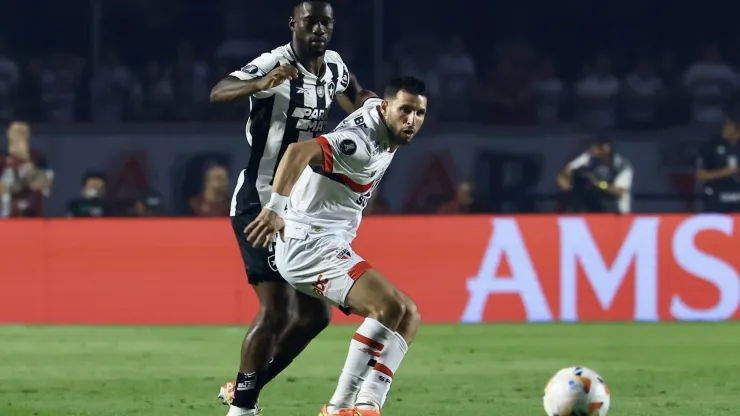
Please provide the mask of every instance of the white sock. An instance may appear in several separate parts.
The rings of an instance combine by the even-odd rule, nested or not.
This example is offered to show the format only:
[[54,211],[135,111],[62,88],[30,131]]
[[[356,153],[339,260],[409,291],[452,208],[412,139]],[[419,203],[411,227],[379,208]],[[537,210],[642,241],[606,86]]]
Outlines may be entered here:
[[394,331],[393,336],[386,347],[382,352],[376,363],[370,373],[362,384],[356,400],[356,407],[365,410],[380,410],[383,406],[385,402],[395,374],[406,354],[408,350],[408,345],[402,336]]
[[334,413],[342,409],[353,409],[360,387],[372,369],[368,364],[371,359],[379,359],[382,351],[388,347],[386,345],[394,333],[375,319],[366,318],[354,335],[350,343],[349,352],[336,389],[329,403],[329,411]]

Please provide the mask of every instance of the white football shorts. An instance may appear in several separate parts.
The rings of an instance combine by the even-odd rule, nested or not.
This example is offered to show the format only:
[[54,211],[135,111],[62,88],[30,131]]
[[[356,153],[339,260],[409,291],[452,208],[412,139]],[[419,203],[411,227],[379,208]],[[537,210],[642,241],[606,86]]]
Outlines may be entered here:
[[284,242],[278,236],[275,249],[275,259],[278,270],[283,278],[292,286],[298,290],[314,297],[327,299],[333,304],[339,306],[345,306],[346,298],[355,281],[367,270],[372,267],[361,257],[354,253],[349,243],[339,234],[324,232],[314,232],[309,225],[294,222],[286,221],[284,236]]

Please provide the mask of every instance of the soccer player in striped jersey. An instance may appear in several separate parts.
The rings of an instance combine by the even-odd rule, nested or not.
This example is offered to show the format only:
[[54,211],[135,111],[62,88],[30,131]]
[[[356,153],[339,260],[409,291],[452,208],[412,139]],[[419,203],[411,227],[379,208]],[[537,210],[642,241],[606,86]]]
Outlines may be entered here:
[[235,382],[223,385],[220,396],[230,407],[228,416],[251,416],[259,413],[257,402],[261,388],[289,365],[311,340],[328,325],[332,311],[324,302],[296,291],[280,275],[275,264],[274,246],[254,248],[246,239],[243,229],[253,221],[270,198],[272,181],[279,162],[290,144],[314,138],[325,131],[330,107],[335,98],[348,114],[361,107],[365,100],[377,96],[372,92],[362,89],[337,53],[327,49],[334,27],[333,10],[327,1],[301,1],[294,8],[289,24],[293,35],[290,43],[263,54],[219,82],[211,92],[211,102],[226,102],[249,97],[251,106],[245,133],[251,150],[247,167],[240,173],[232,199],[230,216],[250,284],[255,291],[260,303],[260,309],[242,343],[240,367]]

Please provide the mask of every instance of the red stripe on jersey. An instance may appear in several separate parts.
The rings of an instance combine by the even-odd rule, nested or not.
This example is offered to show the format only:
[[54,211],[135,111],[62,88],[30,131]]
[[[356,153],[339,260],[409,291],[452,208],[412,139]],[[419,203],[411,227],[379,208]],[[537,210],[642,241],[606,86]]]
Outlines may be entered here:
[[365,261],[361,261],[352,267],[348,272],[349,277],[354,281],[358,279],[368,270],[372,268],[369,263]]
[[323,157],[323,161],[322,170],[329,173],[333,172],[333,156],[332,149],[327,138],[323,136],[320,136],[315,139],[318,142],[322,149]]
[[365,185],[357,183],[347,176],[342,174],[336,174],[339,179],[353,191],[359,193],[364,193],[368,191],[373,187],[374,181],[369,183]]

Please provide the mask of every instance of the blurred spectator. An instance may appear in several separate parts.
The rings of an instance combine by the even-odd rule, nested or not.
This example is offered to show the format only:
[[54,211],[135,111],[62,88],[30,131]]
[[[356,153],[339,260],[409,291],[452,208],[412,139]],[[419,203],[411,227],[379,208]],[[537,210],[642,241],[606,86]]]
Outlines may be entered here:
[[[440,40],[434,36],[413,35],[405,38],[396,44],[392,52],[392,55],[397,67],[395,72],[399,75],[412,76],[424,81],[431,97],[438,97],[441,92],[441,80],[437,64],[437,59]],[[427,118],[435,118],[436,110],[432,109]]]
[[738,85],[738,81],[732,68],[723,60],[720,49],[717,45],[708,45],[704,50],[700,60],[690,65],[684,74],[683,83],[689,94],[691,102],[691,121],[699,123],[721,123],[725,118],[724,107]]
[[49,169],[45,158],[41,153],[30,148],[30,127],[26,122],[14,121],[9,126],[7,130],[8,144],[8,152],[0,155],[0,217],[42,217],[45,197],[49,196],[54,173]]
[[242,67],[260,55],[269,51],[278,45],[271,46],[266,40],[260,38],[254,29],[257,25],[253,22],[248,22],[244,15],[240,13],[227,13],[225,19],[225,34],[223,42],[218,47],[215,54],[216,58],[227,62],[232,66],[232,70]]
[[226,168],[218,164],[207,169],[204,176],[203,188],[201,193],[192,197],[189,202],[190,207],[194,215],[203,217],[228,216],[230,209],[230,202],[228,185],[229,183],[228,172]]
[[76,109],[83,67],[84,63],[82,59],[66,53],[56,51],[39,63],[41,67],[40,73],[41,103],[43,121],[56,122],[71,122],[76,120]]
[[136,85],[134,92],[136,119],[148,121],[162,121],[171,119],[174,103],[174,90],[170,76],[165,70],[160,63],[154,60],[150,60],[147,64],[142,76],[141,82]]
[[554,65],[551,59],[548,58],[540,60],[535,76],[533,87],[535,97],[537,120],[539,123],[546,124],[555,123],[560,121],[561,107],[565,98],[565,92],[563,83],[556,73]]
[[480,122],[506,125],[525,124],[532,121],[533,92],[532,81],[528,70],[522,62],[518,62],[512,57],[506,57],[499,61],[495,67],[490,71],[480,90],[478,98],[478,118]]
[[573,211],[578,212],[603,213],[631,213],[631,190],[633,178],[633,168],[625,157],[614,151],[613,145],[610,139],[600,135],[594,137],[587,151],[583,153],[566,165],[557,178],[557,183],[561,190],[571,193]]
[[0,36],[0,121],[10,121],[14,114],[14,100],[17,87],[18,89],[20,76],[17,62],[10,56],[4,37]]
[[579,121],[593,128],[613,128],[616,123],[616,104],[621,87],[619,81],[612,71],[611,57],[607,54],[603,53],[597,56],[591,64],[587,66],[584,76],[576,83],[574,89],[577,108],[577,116]]
[[449,215],[452,214],[468,214],[481,213],[485,212],[481,204],[480,205],[475,197],[475,190],[473,182],[469,181],[463,181],[458,186],[456,196],[451,200],[438,207],[437,214]]
[[701,185],[703,203],[702,212],[735,213],[740,212],[740,103],[732,103],[728,116],[722,128],[720,135],[713,136],[700,146],[696,161],[696,176]]
[[686,122],[688,118],[688,110],[684,92],[682,74],[677,66],[675,56],[673,53],[666,51],[660,57],[658,73],[665,87],[666,100],[664,104],[664,108],[663,121],[667,124],[673,125]]
[[131,215],[137,217],[157,217],[166,215],[163,198],[159,192],[152,188],[149,188],[142,191],[134,203],[131,211]]
[[665,97],[665,93],[663,81],[657,73],[653,63],[649,57],[642,57],[639,60],[635,71],[627,75],[623,82],[624,121],[628,127],[637,128],[645,128],[656,127],[659,120],[658,118],[661,112],[661,108],[664,103]]
[[445,81],[440,84],[440,103],[442,107],[440,112],[441,120],[446,121],[467,121],[471,117],[472,111],[471,97],[475,89],[477,69],[474,59],[466,50],[464,39],[458,35],[454,35],[448,41],[447,50],[438,56],[437,63],[439,78]]
[[172,68],[172,80],[174,89],[175,105],[175,115],[178,120],[187,121],[193,121],[202,119],[209,97],[210,90],[208,66],[203,62],[197,60],[192,46],[189,42],[183,41],[178,45],[177,52],[177,58]]
[[92,85],[93,106],[91,112],[93,122],[112,123],[123,121],[131,107],[135,81],[131,70],[122,63],[117,52],[113,50],[108,50],[101,66],[93,76]]
[[81,197],[69,200],[67,203],[67,217],[104,217],[110,215],[110,210],[105,198],[106,184],[104,175],[99,172],[88,172],[83,177],[82,182]]

